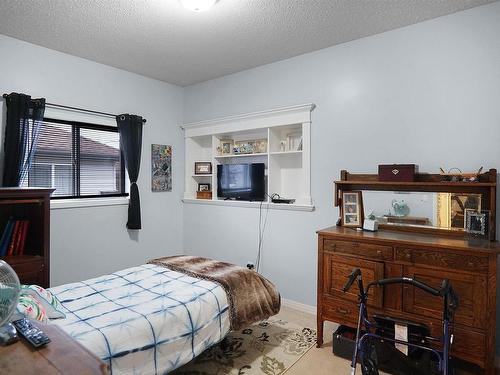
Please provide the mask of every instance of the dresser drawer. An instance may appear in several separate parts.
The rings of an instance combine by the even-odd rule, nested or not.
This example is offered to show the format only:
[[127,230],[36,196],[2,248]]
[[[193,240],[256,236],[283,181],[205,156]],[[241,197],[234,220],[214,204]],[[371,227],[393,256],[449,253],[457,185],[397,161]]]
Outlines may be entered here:
[[442,251],[437,251],[422,249],[417,249],[398,247],[395,252],[395,260],[417,264],[427,265],[449,269],[453,269],[469,271],[488,271],[488,258],[483,256],[466,255],[458,253]]
[[[488,289],[486,275],[456,272],[440,269],[438,270],[425,267],[413,266],[405,266],[403,270],[404,276],[413,278],[423,282],[435,288],[440,288],[443,279],[448,279],[454,290],[459,300],[459,306],[455,313],[454,320],[457,324],[461,324],[468,327],[483,328],[487,328],[487,322],[485,312],[487,308]],[[403,311],[421,316],[439,319],[442,317],[443,305],[443,298],[434,296],[410,285],[404,285],[403,290]]]
[[350,323],[356,325],[358,320],[359,310],[358,306],[354,303],[344,300],[340,300],[332,298],[329,298],[324,301],[322,309],[322,314],[323,318],[341,324],[345,324]]
[[12,256],[10,257],[5,257],[3,258],[14,270],[18,276],[21,284],[34,284],[39,285],[43,287],[47,287],[47,285],[44,285],[44,274],[45,266],[43,260],[43,258],[35,256]]
[[453,330],[453,341],[451,349],[452,354],[458,356],[463,359],[477,364],[483,366],[486,359],[484,354],[486,350],[486,338],[485,334],[472,331],[466,327],[460,327],[456,326]]
[[[355,282],[348,291],[344,292],[343,288],[347,281],[349,276],[354,268],[361,269],[363,281],[365,285],[372,281],[384,278],[384,263],[333,254],[325,254],[324,269],[323,292],[330,297],[350,301],[356,304],[358,300],[358,284]],[[367,304],[372,307],[381,308],[383,305],[383,296],[384,288],[374,286],[370,290],[368,296]]]
[[323,250],[333,252],[344,255],[348,255],[370,259],[379,260],[393,260],[393,249],[389,246],[378,245],[354,241],[341,241],[329,239],[324,239],[323,244]]

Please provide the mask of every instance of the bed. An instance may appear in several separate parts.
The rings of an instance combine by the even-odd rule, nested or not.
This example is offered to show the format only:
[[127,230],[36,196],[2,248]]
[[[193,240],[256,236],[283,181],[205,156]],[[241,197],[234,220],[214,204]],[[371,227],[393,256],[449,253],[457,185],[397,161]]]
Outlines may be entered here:
[[[235,307],[237,300],[226,284],[217,282],[203,272],[200,276],[195,272],[167,268],[163,265],[155,264],[146,264],[95,278],[49,289],[60,301],[67,318],[50,321],[59,326],[100,358],[109,364],[112,374],[162,374],[172,371],[188,362],[211,346],[221,341],[231,329],[237,325]],[[274,312],[264,314],[270,316],[277,312],[273,306]],[[263,311],[262,306],[256,306],[256,310]],[[279,300],[276,309],[279,311]]]

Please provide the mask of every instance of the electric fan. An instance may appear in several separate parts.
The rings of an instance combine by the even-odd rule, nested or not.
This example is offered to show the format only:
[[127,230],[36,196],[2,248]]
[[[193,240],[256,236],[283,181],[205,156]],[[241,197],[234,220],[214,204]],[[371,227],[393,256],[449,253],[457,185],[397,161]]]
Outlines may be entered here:
[[20,283],[17,275],[13,269],[4,261],[0,259],[0,345],[6,345],[17,341],[17,334],[13,325],[8,322],[17,305],[20,292]]

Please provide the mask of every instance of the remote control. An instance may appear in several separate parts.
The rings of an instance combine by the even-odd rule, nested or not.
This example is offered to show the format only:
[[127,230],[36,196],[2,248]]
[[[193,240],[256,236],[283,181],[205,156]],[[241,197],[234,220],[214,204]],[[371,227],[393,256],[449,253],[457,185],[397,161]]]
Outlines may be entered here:
[[46,344],[51,341],[49,337],[41,330],[33,324],[28,320],[28,319],[24,318],[11,322],[16,328],[20,335],[24,337],[33,347],[37,348]]

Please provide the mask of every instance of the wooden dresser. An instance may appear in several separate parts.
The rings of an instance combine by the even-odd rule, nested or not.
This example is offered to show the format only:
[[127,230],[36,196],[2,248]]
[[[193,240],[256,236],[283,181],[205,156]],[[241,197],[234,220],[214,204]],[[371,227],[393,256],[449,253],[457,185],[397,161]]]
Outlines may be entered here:
[[[443,279],[449,279],[459,298],[459,306],[455,315],[452,355],[482,367],[488,375],[494,374],[495,350],[497,274],[497,259],[500,249],[498,242],[486,239],[468,238],[464,232],[429,228],[415,227],[399,228],[385,225],[377,232],[368,232],[340,226],[336,226],[318,231],[318,263],[317,306],[318,346],[322,346],[323,334],[323,324],[326,320],[356,328],[358,315],[357,292],[355,287],[345,294],[342,289],[353,268],[360,267],[365,284],[377,279],[395,277],[412,277],[439,288]],[[378,183],[376,175],[352,175],[342,171],[342,180],[336,182],[335,204],[342,207],[341,196],[343,191],[366,190],[443,192],[447,191],[477,193],[481,194],[483,205],[492,211],[491,222],[495,224],[496,188],[496,170],[489,170],[478,183],[456,183],[439,181],[439,175],[419,175],[414,183]],[[392,285],[384,288],[376,287],[371,290],[368,302],[369,314],[383,314],[422,323],[429,327],[433,336],[441,336],[442,322],[442,298],[433,296],[408,285]]]
[[[318,296],[317,307],[318,345],[322,345],[323,322],[327,320],[356,328],[358,312],[356,287],[343,294],[342,288],[354,266],[361,269],[365,284],[376,279],[407,276],[416,278],[438,288],[444,278],[448,278],[459,296],[460,306],[455,315],[453,355],[488,369],[487,374],[493,374],[494,366],[496,314],[497,257],[500,247],[497,243],[486,241],[471,243],[461,239],[421,234],[393,232],[387,230],[371,233],[340,227],[333,227],[318,231]],[[372,289],[368,304],[370,313],[381,313],[423,323],[430,328],[432,334],[439,336],[441,328],[442,300],[407,285]]]

